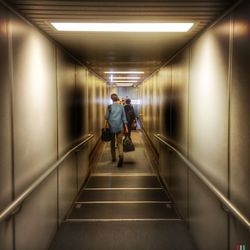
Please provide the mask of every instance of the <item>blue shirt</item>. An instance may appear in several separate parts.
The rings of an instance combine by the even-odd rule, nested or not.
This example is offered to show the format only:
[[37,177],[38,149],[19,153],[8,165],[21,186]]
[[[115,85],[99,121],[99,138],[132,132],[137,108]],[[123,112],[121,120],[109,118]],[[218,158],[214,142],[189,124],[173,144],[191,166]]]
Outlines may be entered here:
[[123,129],[123,124],[128,122],[127,121],[126,116],[123,105],[116,103],[114,103],[108,107],[105,115],[105,119],[108,120],[109,126],[110,129],[112,133],[116,133],[122,131]]

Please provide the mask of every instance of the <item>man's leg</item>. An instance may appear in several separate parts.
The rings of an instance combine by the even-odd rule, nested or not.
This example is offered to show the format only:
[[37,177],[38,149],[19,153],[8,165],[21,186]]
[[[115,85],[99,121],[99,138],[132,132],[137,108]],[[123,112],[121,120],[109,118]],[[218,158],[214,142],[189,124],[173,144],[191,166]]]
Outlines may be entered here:
[[111,151],[112,161],[115,162],[116,161],[116,157],[115,144],[115,134],[112,133],[111,136],[111,144],[110,142],[111,147]]
[[117,142],[119,154],[119,158],[118,167],[121,167],[123,163],[123,148],[122,141],[123,133],[121,132],[117,133],[116,134]]

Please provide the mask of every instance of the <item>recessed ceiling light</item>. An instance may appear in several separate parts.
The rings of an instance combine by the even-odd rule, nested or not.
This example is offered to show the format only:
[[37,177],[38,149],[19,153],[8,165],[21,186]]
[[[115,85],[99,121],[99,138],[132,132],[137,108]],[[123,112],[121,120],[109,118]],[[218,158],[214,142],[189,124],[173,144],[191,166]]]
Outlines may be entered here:
[[130,80],[135,79],[140,79],[140,77],[130,76],[132,77],[127,76],[129,77],[112,77],[114,76],[110,77],[111,80],[115,80],[114,79],[118,80],[127,79],[132,79]]
[[131,87],[135,85],[132,83],[118,83],[114,85],[117,85],[115,86],[122,87]]
[[59,31],[73,31],[94,32],[187,32],[193,25],[193,23],[70,23],[52,22],[53,27],[57,29]]
[[139,81],[135,80],[120,80],[116,81],[116,80],[111,82],[116,83],[136,83]]
[[144,74],[144,72],[142,71],[107,71],[103,73],[107,74]]

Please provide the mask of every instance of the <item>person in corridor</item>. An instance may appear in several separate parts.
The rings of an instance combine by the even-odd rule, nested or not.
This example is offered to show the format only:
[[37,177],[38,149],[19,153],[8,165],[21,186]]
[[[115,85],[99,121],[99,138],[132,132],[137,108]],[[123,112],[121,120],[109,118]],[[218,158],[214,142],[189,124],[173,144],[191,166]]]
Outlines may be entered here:
[[128,133],[127,121],[125,112],[123,106],[119,104],[119,99],[116,93],[110,95],[113,102],[113,104],[108,106],[105,116],[105,127],[109,126],[112,135],[111,140],[111,149],[112,161],[115,162],[116,160],[115,142],[117,141],[118,150],[119,152],[119,156],[118,167],[121,167],[123,163],[123,150],[122,141],[123,133],[123,129],[125,129],[125,133]]
[[130,137],[131,135],[131,128],[136,119],[136,117],[134,109],[132,105],[131,106],[131,101],[128,97],[127,99],[126,97],[125,104],[124,108],[126,116],[128,123],[128,133]]

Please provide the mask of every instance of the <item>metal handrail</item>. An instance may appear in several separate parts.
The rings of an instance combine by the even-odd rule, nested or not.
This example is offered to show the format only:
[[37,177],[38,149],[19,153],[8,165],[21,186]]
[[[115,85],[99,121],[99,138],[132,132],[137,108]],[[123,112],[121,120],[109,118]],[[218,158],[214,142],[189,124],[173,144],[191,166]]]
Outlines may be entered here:
[[0,224],[8,218],[12,216],[18,211],[20,207],[27,197],[28,197],[39,187],[41,183],[45,181],[49,175],[53,173],[62,163],[68,156],[81,147],[94,137],[94,135],[88,135],[85,139],[76,146],[71,149],[64,154],[61,158],[52,165],[35,181],[20,195],[6,208],[0,213]]
[[250,231],[250,223],[248,218],[233,204],[226,198],[202,172],[191,162],[181,153],[175,148],[167,142],[166,141],[160,134],[154,134],[155,139],[156,138],[162,143],[175,152],[192,171],[209,189],[216,197],[226,208],[228,212],[235,216],[244,226],[246,226],[249,231]]

